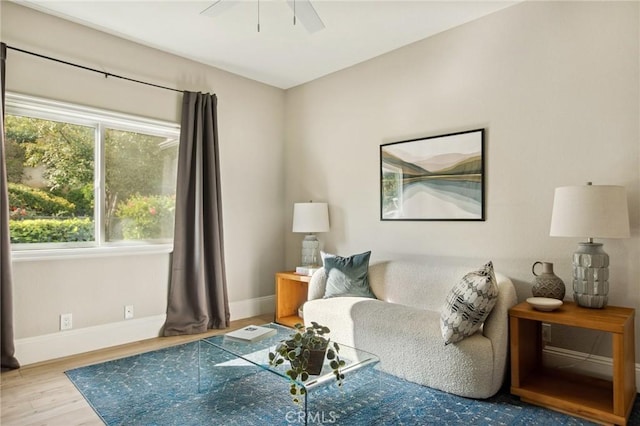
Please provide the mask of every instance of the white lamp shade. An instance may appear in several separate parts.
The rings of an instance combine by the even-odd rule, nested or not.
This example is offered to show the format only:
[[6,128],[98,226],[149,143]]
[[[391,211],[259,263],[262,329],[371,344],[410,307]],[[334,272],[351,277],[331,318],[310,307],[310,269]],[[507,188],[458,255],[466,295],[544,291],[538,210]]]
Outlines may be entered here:
[[556,188],[554,199],[550,230],[550,236],[601,238],[624,238],[630,235],[627,199],[625,188],[621,186],[603,185],[585,185],[583,186],[568,186]]
[[329,228],[328,207],[327,203],[294,203],[293,222],[293,232],[307,233],[328,232]]

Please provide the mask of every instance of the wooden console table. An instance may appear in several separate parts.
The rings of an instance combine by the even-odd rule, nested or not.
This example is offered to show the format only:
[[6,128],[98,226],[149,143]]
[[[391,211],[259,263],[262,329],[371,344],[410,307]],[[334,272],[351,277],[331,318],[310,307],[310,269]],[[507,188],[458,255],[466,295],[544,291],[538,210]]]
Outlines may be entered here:
[[307,301],[308,284],[311,278],[310,276],[300,275],[293,272],[278,272],[275,277],[276,283],[275,293],[276,303],[275,322],[287,326],[292,327],[297,323],[304,323],[303,319],[298,316],[298,309],[303,303]]
[[[595,421],[622,425],[626,425],[636,397],[635,366],[634,325],[635,310],[630,308],[607,306],[602,309],[582,308],[571,302],[566,302],[554,312],[543,312],[535,310],[525,301],[510,309],[511,393],[519,396],[524,401]],[[568,372],[543,366],[542,359],[542,338],[541,323],[560,324],[612,333],[613,372],[611,381]]]

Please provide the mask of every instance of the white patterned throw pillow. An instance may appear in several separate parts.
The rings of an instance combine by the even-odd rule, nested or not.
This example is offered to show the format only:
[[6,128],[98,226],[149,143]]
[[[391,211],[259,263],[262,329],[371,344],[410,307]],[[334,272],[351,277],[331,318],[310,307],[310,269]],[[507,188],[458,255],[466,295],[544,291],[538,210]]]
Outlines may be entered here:
[[445,304],[442,309],[440,320],[442,335],[446,344],[458,342],[476,332],[484,322],[497,302],[498,289],[491,261],[482,268],[466,274],[452,289],[447,296]]

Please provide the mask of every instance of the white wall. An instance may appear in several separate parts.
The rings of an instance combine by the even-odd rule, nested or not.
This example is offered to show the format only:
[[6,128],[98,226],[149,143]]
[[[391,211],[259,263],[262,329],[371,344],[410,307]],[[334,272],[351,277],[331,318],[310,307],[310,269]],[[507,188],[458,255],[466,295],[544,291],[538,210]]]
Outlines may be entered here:
[[[286,92],[286,205],[310,199],[330,203],[331,232],[319,235],[326,249],[345,255],[372,249],[373,260],[406,256],[433,255],[493,259],[495,267],[515,279],[520,300],[530,296],[531,266],[536,260],[551,261],[571,292],[571,256],[580,239],[548,237],[554,187],[587,183],[625,185],[628,194],[632,239],[602,241],[611,258],[610,304],[640,308],[640,39],[638,2],[525,2]],[[486,129],[486,222],[385,222],[379,220],[379,144],[482,127]],[[589,353],[596,337],[591,334],[554,330],[554,344]],[[300,237],[290,233],[286,237],[286,265],[292,268],[299,260]],[[636,355],[640,360],[640,328],[636,322]],[[605,337],[595,351],[607,353]]]
[[[218,107],[224,227],[228,288],[233,318],[246,313],[233,307],[252,307],[273,294],[275,272],[284,266],[284,156],[283,151],[284,91],[50,16],[7,2],[1,2],[1,37],[8,45],[133,78],[180,89],[217,93]],[[122,322],[124,304],[134,304],[136,318],[157,317],[165,314],[169,261],[168,253],[98,258],[76,258],[35,261],[14,261],[14,310],[17,347],[38,337],[58,333],[59,313],[72,312],[75,330]],[[54,63],[8,50],[6,90],[165,120],[179,123],[181,94],[148,87]]]

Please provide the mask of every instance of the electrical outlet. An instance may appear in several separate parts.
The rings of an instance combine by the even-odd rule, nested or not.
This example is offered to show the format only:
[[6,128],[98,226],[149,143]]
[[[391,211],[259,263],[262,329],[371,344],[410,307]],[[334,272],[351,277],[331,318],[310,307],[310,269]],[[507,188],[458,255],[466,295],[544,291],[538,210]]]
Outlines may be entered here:
[[134,318],[134,306],[132,305],[126,305],[124,308],[124,318],[126,319],[130,319]]
[[61,314],[60,317],[60,330],[67,330],[72,329],[72,316],[71,312],[66,314]]
[[542,341],[545,343],[550,343],[551,341],[551,324],[546,323],[542,323]]

